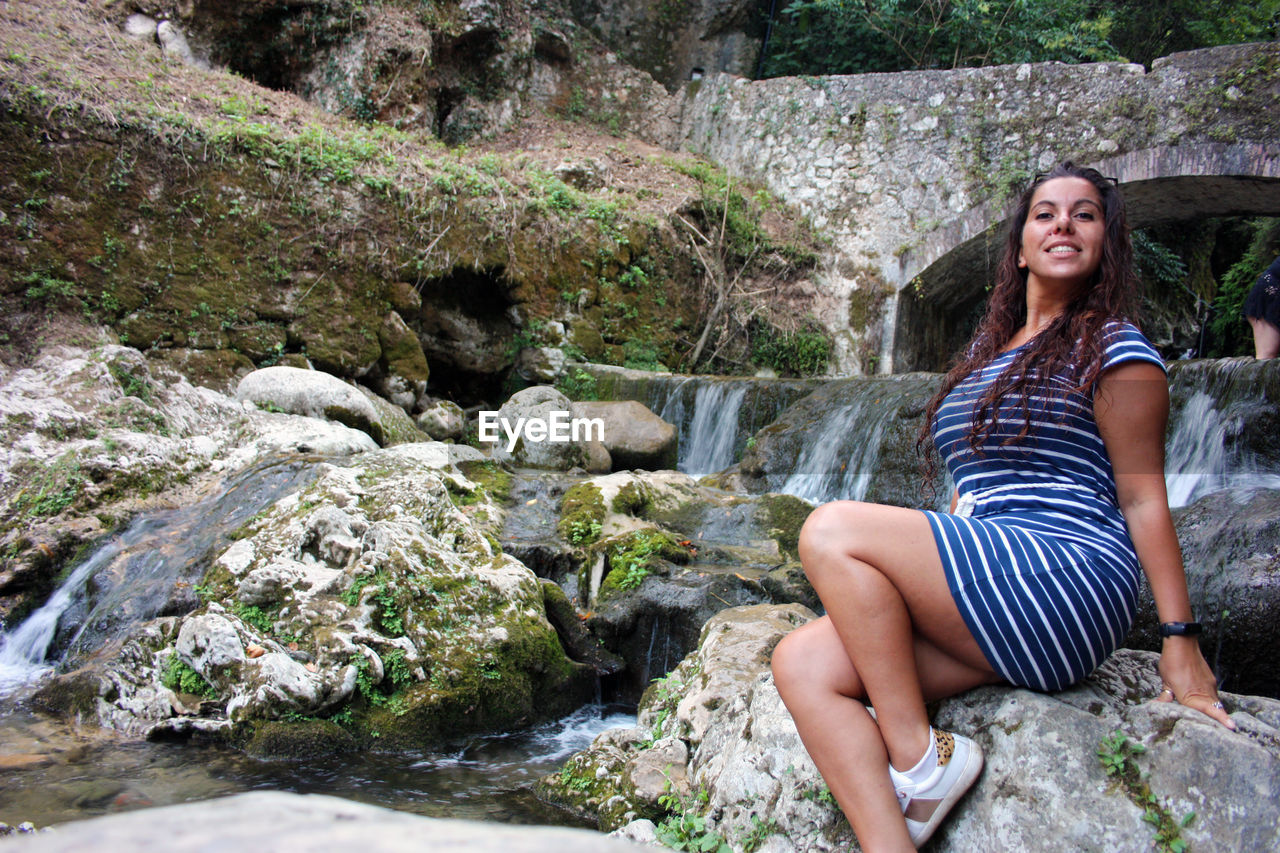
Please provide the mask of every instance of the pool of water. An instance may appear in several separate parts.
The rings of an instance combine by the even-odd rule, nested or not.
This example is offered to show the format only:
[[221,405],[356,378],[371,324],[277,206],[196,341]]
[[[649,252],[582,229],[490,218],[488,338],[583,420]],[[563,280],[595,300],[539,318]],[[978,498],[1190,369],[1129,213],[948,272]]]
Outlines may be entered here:
[[620,707],[591,705],[563,719],[519,732],[471,738],[440,752],[368,752],[312,759],[258,759],[220,747],[118,740],[97,729],[79,729],[17,709],[0,718],[0,820],[12,825],[25,820],[42,827],[108,813],[215,798],[253,790],[280,790],[301,793],[321,793],[429,816],[528,824],[574,825],[572,817],[535,799],[531,786],[606,729],[634,725],[635,715]]

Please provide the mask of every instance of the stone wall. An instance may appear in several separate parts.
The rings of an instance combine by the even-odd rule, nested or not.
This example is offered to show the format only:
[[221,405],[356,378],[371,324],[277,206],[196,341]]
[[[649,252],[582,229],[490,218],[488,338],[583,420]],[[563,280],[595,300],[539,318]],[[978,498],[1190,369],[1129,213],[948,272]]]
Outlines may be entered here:
[[[1223,158],[1255,171],[1230,175],[1253,187],[1248,205],[1233,197],[1230,189],[1211,194],[1218,213],[1280,211],[1280,112],[1280,43],[1218,47],[1159,59],[1148,73],[1141,65],[1110,63],[1076,65],[1049,63],[969,69],[751,81],[722,74],[703,80],[686,105],[681,145],[725,165],[732,173],[762,180],[777,194],[796,205],[834,239],[824,283],[842,308],[821,320],[836,334],[839,373],[889,372],[918,364],[904,335],[953,334],[926,321],[898,325],[897,316],[908,283],[927,290],[930,266],[958,244],[975,236],[975,226],[952,227],[957,220],[978,220],[977,236],[1003,217],[1010,198],[1031,174],[1065,158],[1096,165],[1133,155],[1183,171],[1143,176],[1144,181],[1198,173],[1194,158],[1164,156],[1160,150],[1196,145],[1247,149],[1255,153]],[[1164,219],[1212,213],[1203,206],[1186,206],[1177,192],[1152,194],[1150,204],[1165,204]],[[962,281],[969,305],[980,295],[987,276],[980,266]],[[954,232],[954,239],[930,239],[942,231]],[[1137,209],[1137,217],[1159,218]],[[977,252],[983,265],[991,253]]]

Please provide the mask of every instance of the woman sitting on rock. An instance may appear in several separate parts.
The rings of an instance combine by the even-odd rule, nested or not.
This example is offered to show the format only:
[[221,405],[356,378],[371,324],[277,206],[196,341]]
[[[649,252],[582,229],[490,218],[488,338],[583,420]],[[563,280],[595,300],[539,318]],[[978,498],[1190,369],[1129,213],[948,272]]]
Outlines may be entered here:
[[1169,402],[1162,359],[1127,317],[1126,304],[1134,282],[1123,200],[1116,185],[1096,171],[1066,162],[1036,179],[1019,201],[984,320],[927,409],[926,425],[957,486],[950,514],[840,500],[815,509],[802,529],[799,547],[802,564],[827,613],[784,638],[772,656],[775,681],[809,752],[866,851],[909,850],[925,841],[980,774],[981,751],[969,738],[931,728],[924,703],[981,685],[1004,682],[1041,691],[1057,691],[1084,678],[1120,644],[1135,618],[1140,568],[1148,578],[1162,624],[1161,700],[1183,702],[1234,728],[1217,696],[1215,678],[1199,649],[1178,542],[1169,512],[1163,475],[1163,445]]

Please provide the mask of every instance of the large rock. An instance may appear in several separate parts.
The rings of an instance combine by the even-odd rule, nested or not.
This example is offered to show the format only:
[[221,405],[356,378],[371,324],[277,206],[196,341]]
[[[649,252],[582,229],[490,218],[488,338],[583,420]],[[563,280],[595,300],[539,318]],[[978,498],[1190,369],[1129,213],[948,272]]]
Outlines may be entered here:
[[328,373],[285,366],[273,366],[254,371],[240,380],[236,392],[237,399],[289,413],[332,420],[367,433],[380,444],[386,444],[390,436],[378,409],[358,388]]
[[[1264,698],[1223,694],[1239,730],[1235,734],[1184,706],[1151,702],[1160,687],[1152,653],[1122,649],[1081,684],[1053,695],[1006,687],[984,687],[940,702],[934,722],[973,737],[986,752],[986,770],[940,831],[933,850],[1150,850],[1156,831],[1144,816],[1165,820],[1167,830],[1194,814],[1179,831],[1191,850],[1274,850],[1280,841],[1280,702]],[[544,796],[595,817],[606,830],[636,818],[655,818],[650,791],[634,770],[648,765],[642,754],[661,748],[661,760],[671,761],[670,738],[683,740],[690,758],[670,771],[673,779],[686,777],[689,791],[706,791],[705,801],[688,795],[685,802],[735,848],[747,844],[774,852],[848,850],[854,839],[804,748],[774,687],[767,661],[780,636],[813,615],[793,605],[728,609],[707,622],[698,650],[644,695],[636,729],[608,731],[538,786]],[[1127,759],[1134,772],[1127,780],[1108,776],[1098,756],[1105,740],[1118,731],[1146,750]],[[1149,785],[1154,804],[1143,797],[1142,784]]]
[[[1280,697],[1280,664],[1275,653],[1280,647],[1280,626],[1276,617],[1280,612],[1280,489],[1246,489],[1212,493],[1175,513],[1176,527],[1184,558],[1193,611],[1207,628],[1200,642],[1226,690]],[[1144,583],[1140,599],[1138,618],[1126,645],[1153,650],[1159,650],[1158,618],[1149,587]]]
[[[236,740],[249,737],[265,721],[341,715],[349,742],[386,747],[429,747],[469,732],[501,730],[566,713],[591,698],[600,661],[577,663],[568,658],[548,617],[542,584],[528,568],[495,548],[483,518],[502,515],[489,489],[502,487],[494,464],[473,448],[421,442],[370,452],[340,466],[321,462],[317,480],[291,492],[251,520],[214,561],[200,588],[208,603],[186,616],[142,625],[129,633],[118,653],[91,664],[100,684],[90,710],[102,724],[137,736],[220,731]],[[177,687],[205,695],[198,708],[170,697]],[[174,656],[192,672],[176,685]]]
[[628,401],[577,402],[572,404],[575,417],[603,420],[603,444],[609,452],[615,470],[639,469],[652,470],[675,470],[678,457],[678,435],[676,427],[664,421],[640,402]]
[[418,851],[501,850],[516,853],[614,853],[644,849],[632,844],[578,828],[512,826],[499,823],[438,819],[322,795],[304,795],[275,791],[261,791],[217,799],[111,815],[60,825],[55,832],[41,833],[16,839],[0,839],[0,849],[38,853],[68,853],[81,850],[202,851],[211,849],[314,850],[358,849],[372,853],[409,853]]
[[[572,418],[577,417],[568,398],[555,388],[548,386],[533,386],[516,393],[504,403],[498,412],[492,443],[492,457],[516,466],[565,470],[576,467],[585,467],[588,461],[588,433],[580,432],[577,440],[553,440],[549,433],[555,418],[563,419],[566,428]],[[518,434],[513,439],[507,431],[518,432],[529,424],[543,424],[541,437]],[[482,431],[480,437],[482,441],[487,440],[486,433]]]
[[40,353],[26,367],[4,372],[0,381],[0,504],[6,508],[0,526],[0,546],[7,558],[0,562],[0,619],[14,606],[29,609],[47,596],[67,560],[153,502],[192,504],[188,497],[175,499],[171,490],[235,472],[270,455],[307,453],[346,455],[378,447],[368,434],[331,421],[261,410],[205,387],[193,386],[163,362],[148,358],[134,348],[105,344],[89,348],[51,347]]

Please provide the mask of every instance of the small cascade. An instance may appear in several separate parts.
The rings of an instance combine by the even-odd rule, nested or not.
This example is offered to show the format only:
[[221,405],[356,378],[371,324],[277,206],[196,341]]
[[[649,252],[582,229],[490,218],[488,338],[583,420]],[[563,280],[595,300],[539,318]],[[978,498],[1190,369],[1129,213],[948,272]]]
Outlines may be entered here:
[[813,431],[818,440],[806,443],[796,463],[795,469],[781,487],[781,491],[817,503],[840,499],[861,500],[865,497],[879,457],[887,421],[877,399],[868,399],[866,395],[859,395],[851,404],[828,413]]
[[48,600],[10,633],[0,637],[0,696],[32,682],[54,667],[49,655],[58,647],[65,648],[67,660],[97,651],[101,647],[124,636],[133,625],[166,613],[186,612],[199,605],[192,586],[201,578],[217,548],[226,544],[226,536],[264,508],[316,475],[315,459],[286,458],[264,461],[236,475],[192,506],[143,513],[79,564]]
[[1244,358],[1176,364],[1169,374],[1173,410],[1166,442],[1166,483],[1171,507],[1186,506],[1207,494],[1225,489],[1280,488],[1280,459],[1278,455],[1275,410],[1280,394],[1280,366]]
[[[738,442],[740,413],[748,390],[746,383],[725,381],[699,382],[690,380],[678,386],[659,412],[659,416],[668,422],[680,426],[680,448],[678,470],[698,477],[721,470],[734,462],[734,452]],[[686,388],[692,388],[692,393],[687,393]],[[691,405],[685,402],[691,397]]]

